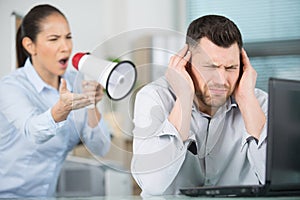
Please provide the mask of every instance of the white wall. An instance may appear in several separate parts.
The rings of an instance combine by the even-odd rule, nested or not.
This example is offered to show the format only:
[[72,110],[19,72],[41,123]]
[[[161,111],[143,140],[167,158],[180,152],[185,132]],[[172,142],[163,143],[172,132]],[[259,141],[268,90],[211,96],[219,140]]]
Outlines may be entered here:
[[69,21],[73,37],[74,48],[73,53],[80,51],[91,51],[107,39],[123,32],[141,28],[154,27],[175,30],[182,25],[184,18],[180,16],[179,5],[184,1],[178,0],[105,0],[89,0],[85,1],[79,0],[50,0],[46,1],[36,0],[0,0],[0,23],[1,27],[0,32],[0,53],[1,57],[0,78],[11,71],[14,60],[15,50],[13,41],[15,37],[12,27],[11,14],[15,12],[24,16],[34,5],[42,3],[48,3],[57,7],[65,14]]

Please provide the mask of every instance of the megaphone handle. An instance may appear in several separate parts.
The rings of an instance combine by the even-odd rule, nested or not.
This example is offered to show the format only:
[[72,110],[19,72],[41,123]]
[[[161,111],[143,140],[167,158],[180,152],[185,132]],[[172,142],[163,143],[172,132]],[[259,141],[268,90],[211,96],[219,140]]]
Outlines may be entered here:
[[[87,106],[85,107],[88,109],[93,109],[97,106],[93,103]],[[84,75],[84,79],[87,80],[94,80],[88,76],[89,75]]]
[[95,104],[91,104],[85,107],[88,109],[94,109],[95,108]]

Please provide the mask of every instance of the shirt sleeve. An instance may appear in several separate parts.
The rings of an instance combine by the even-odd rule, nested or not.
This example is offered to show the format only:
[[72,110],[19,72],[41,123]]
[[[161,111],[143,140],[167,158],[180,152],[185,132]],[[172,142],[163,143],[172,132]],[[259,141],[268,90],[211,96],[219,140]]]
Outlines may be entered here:
[[103,118],[101,118],[97,126],[93,128],[89,127],[87,123],[86,124],[83,129],[82,134],[82,138],[84,143],[88,148],[91,152],[99,156],[103,156],[109,151],[111,142],[111,137],[109,131],[105,122]]
[[188,142],[183,143],[178,132],[174,126],[169,122],[167,117],[169,112],[168,110],[164,108],[159,96],[155,91],[145,87],[138,93],[135,101],[134,116],[134,124],[135,126],[133,132],[134,136],[133,143],[133,157],[131,165],[132,174],[136,181],[143,191],[143,195],[161,195],[172,183],[179,171],[184,161],[187,150]]
[[0,109],[3,114],[6,118],[9,123],[13,124],[18,131],[23,134],[29,139],[37,143],[42,143],[47,141],[54,136],[59,129],[63,126],[65,122],[55,123],[52,117],[50,109],[43,111],[37,107],[34,103],[30,98],[30,94],[22,89],[22,87],[15,85],[8,84],[1,82],[0,87]]
[[[267,120],[261,132],[261,134],[259,140],[256,139],[244,130],[243,142],[242,146],[247,148],[247,157],[252,168],[254,172],[258,179],[259,183],[264,184],[265,182],[266,159],[266,149],[267,141],[266,143],[267,133]],[[256,95],[263,111],[265,114],[266,118],[268,118],[268,95],[260,90],[256,90]]]

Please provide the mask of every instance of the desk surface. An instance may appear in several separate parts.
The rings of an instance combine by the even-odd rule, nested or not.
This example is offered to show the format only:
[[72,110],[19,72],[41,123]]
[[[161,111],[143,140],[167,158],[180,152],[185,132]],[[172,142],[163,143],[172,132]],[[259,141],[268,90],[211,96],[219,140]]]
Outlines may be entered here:
[[[172,199],[179,200],[194,200],[198,199],[203,200],[208,199],[210,200],[215,198],[211,197],[192,197],[181,195],[175,195],[177,196],[171,195],[173,196],[158,196],[146,198],[142,198],[141,196],[108,196],[88,197],[70,197],[62,198],[64,197],[54,198],[31,198],[25,199],[21,198],[24,200],[174,200]],[[233,197],[226,197],[222,198],[218,197],[214,199],[218,200],[249,200],[253,199],[258,200],[274,200],[272,199],[279,200],[299,200],[300,196],[296,197],[252,197],[254,198],[248,197],[243,198]]]

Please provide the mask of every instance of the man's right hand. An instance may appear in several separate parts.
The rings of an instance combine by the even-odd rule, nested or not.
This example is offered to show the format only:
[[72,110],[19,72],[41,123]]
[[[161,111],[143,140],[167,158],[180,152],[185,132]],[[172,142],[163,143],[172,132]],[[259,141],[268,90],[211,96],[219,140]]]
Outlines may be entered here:
[[177,98],[182,97],[186,97],[186,96],[190,97],[192,96],[193,98],[195,91],[193,82],[189,74],[186,69],[187,64],[189,61],[191,57],[191,53],[188,49],[188,45],[184,45],[186,46],[178,52],[178,54],[172,56],[170,59],[167,71],[165,77],[166,75],[167,80],[171,86],[175,93]]
[[168,68],[166,74],[167,81],[168,81],[174,91],[176,96],[176,100],[174,105],[168,117],[168,119],[178,131],[181,137],[182,141],[186,141],[189,137],[189,133],[191,117],[191,112],[193,100],[195,92],[194,85],[192,79],[186,69],[187,64],[191,57],[191,53],[188,49],[187,44],[183,49],[178,52],[178,54],[171,57]]

